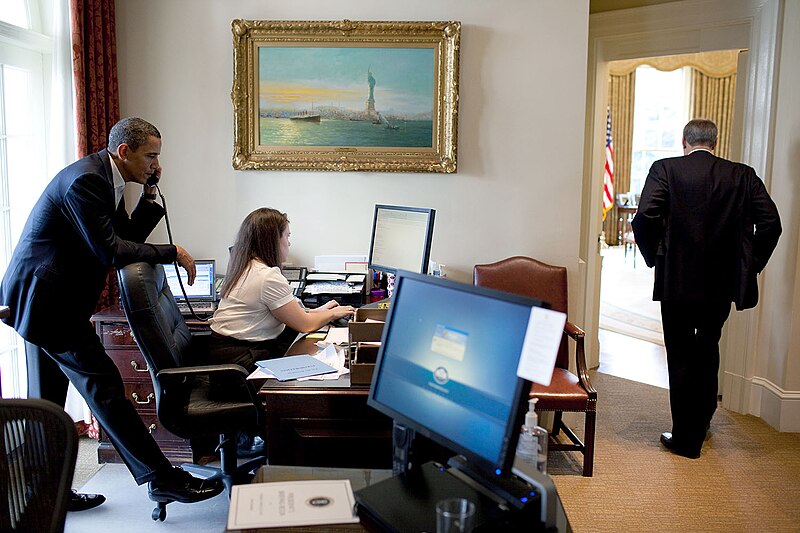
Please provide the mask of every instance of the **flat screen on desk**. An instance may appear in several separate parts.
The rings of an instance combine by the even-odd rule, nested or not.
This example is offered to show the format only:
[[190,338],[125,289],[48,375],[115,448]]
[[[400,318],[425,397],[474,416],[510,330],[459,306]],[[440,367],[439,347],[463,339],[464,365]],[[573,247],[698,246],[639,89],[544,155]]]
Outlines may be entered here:
[[539,301],[428,276],[399,272],[395,282],[394,298],[386,323],[368,400],[369,405],[457,453],[464,455],[475,465],[491,472],[497,469],[507,472],[513,462],[516,444],[531,384],[517,376],[516,372],[532,308],[545,305]]
[[403,270],[426,274],[430,255],[435,213],[435,209],[382,205],[376,205],[374,215],[369,258],[369,269],[392,272]]
[[[215,260],[195,260],[196,272],[196,277],[193,285],[188,285],[188,281],[186,270],[182,267],[179,268],[181,278],[187,297],[191,300],[212,300],[216,299],[215,277]],[[179,283],[175,266],[173,263],[163,264],[167,282],[174,297],[179,300],[183,300],[183,294]]]

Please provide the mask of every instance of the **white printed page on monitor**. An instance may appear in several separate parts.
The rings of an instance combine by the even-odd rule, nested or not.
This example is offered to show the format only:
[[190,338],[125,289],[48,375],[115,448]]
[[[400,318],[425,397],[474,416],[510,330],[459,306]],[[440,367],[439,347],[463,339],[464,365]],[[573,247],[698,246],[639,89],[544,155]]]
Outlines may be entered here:
[[517,371],[517,376],[545,386],[549,386],[552,376],[559,346],[561,341],[566,320],[566,314],[560,312],[537,307],[532,307]]

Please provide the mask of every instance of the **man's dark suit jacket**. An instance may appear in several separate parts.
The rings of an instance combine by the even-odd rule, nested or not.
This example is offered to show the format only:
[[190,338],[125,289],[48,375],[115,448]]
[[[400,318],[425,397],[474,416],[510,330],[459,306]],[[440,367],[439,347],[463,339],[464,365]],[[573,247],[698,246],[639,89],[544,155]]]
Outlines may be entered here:
[[79,160],[62,170],[48,185],[29,216],[0,287],[0,303],[10,306],[11,316],[5,321],[29,342],[55,352],[64,352],[74,347],[75,331],[84,331],[102,291],[108,270],[112,266],[118,267],[138,260],[164,264],[176,258],[176,246],[142,244],[164,214],[163,208],[154,202],[140,201],[129,218],[122,201],[116,207],[110,156],[106,149]]
[[650,169],[632,225],[637,244],[647,265],[655,268],[654,300],[692,303],[735,302],[738,310],[754,307],[758,300],[757,275],[765,266],[777,244],[782,229],[777,209],[753,168],[717,157],[705,150],[697,150],[685,156],[656,161]]

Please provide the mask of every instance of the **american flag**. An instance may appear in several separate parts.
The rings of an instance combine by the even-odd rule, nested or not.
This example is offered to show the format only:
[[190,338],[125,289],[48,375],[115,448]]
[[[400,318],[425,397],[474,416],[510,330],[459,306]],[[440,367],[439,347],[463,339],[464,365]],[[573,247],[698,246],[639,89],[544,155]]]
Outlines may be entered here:
[[614,173],[613,152],[613,148],[610,111],[610,106],[607,110],[607,116],[605,162],[605,166],[603,182],[603,221],[607,213],[614,206],[614,194],[613,177]]

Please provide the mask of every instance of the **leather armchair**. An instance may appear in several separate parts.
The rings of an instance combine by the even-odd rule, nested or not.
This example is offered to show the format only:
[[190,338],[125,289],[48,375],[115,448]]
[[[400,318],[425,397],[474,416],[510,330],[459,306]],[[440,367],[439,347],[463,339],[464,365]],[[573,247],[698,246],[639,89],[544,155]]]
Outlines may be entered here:
[[[147,363],[154,387],[157,416],[164,428],[183,438],[219,437],[220,467],[185,464],[184,469],[223,481],[229,494],[232,485],[249,482],[254,469],[266,462],[266,457],[257,457],[237,466],[237,434],[242,431],[257,431],[265,426],[265,416],[262,404],[251,384],[246,379],[248,372],[239,365],[196,365],[205,361],[204,353],[207,336],[191,334],[170,291],[162,266],[139,262],[118,269],[121,301],[133,335]],[[153,519],[163,520],[166,515],[165,504],[159,503],[153,514]],[[211,384],[222,380],[226,385],[223,391]]]
[[[533,383],[530,396],[538,398],[537,411],[554,411],[554,419],[549,450],[560,451],[579,451],[584,455],[583,475],[592,477],[595,435],[597,393],[589,380],[584,350],[584,331],[567,320],[559,349],[550,386]],[[567,268],[550,265],[528,257],[516,256],[493,263],[475,265],[473,272],[473,283],[477,285],[540,299],[550,304],[552,309],[567,313],[568,301]],[[583,441],[563,421],[562,412],[583,412],[585,417]],[[577,375],[569,371],[569,354],[568,339],[575,340],[575,367]],[[563,442],[557,438],[562,430],[570,442]]]

